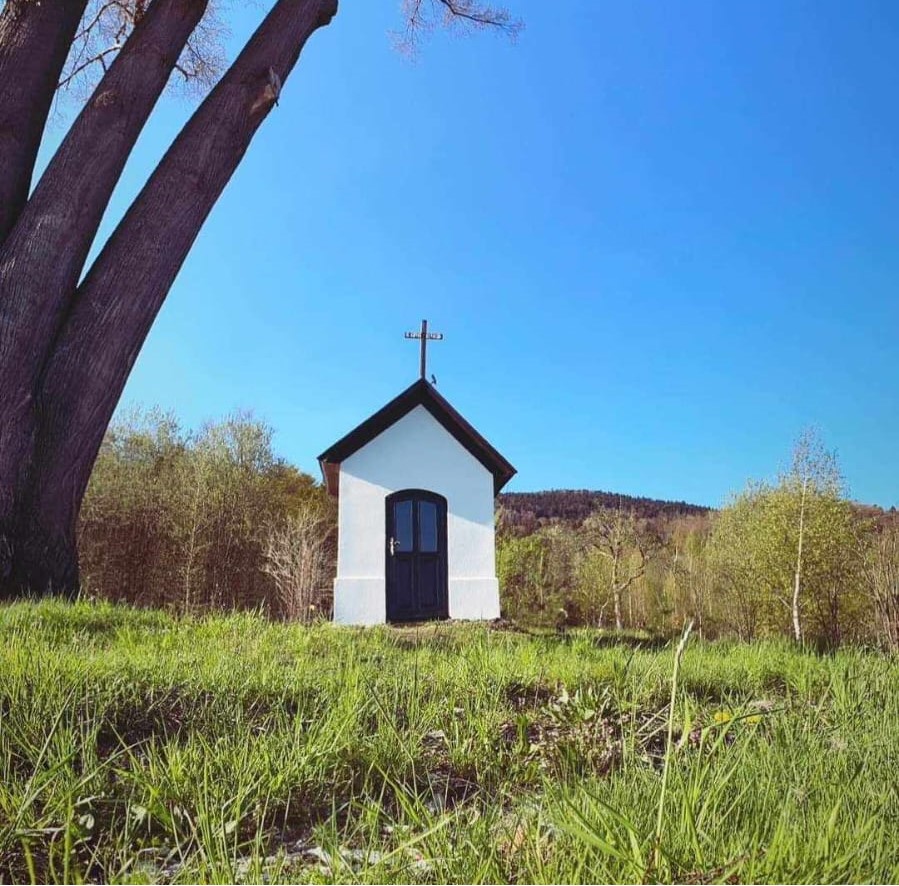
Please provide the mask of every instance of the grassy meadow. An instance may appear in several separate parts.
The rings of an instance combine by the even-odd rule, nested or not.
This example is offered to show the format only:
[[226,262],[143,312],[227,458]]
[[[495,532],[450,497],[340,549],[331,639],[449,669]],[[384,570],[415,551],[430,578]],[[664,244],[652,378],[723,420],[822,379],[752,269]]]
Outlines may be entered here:
[[361,630],[273,623],[248,614],[190,620],[105,604],[19,603],[0,609],[0,881],[249,882],[577,882],[581,881],[792,882],[899,882],[899,660],[849,649],[825,657],[780,643],[706,643],[692,638],[682,658],[668,741],[674,647],[584,630],[543,635],[464,624]]

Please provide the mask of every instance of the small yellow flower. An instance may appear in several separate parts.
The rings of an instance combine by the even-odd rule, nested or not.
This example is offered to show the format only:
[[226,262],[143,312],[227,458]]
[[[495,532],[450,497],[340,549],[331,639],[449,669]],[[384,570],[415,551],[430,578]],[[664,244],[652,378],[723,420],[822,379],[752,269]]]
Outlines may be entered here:
[[727,723],[732,719],[732,715],[729,711],[725,710],[721,710],[714,712],[713,717],[716,724],[723,724]]
[[754,724],[759,724],[762,720],[762,716],[758,714],[750,716],[746,718],[747,723]]

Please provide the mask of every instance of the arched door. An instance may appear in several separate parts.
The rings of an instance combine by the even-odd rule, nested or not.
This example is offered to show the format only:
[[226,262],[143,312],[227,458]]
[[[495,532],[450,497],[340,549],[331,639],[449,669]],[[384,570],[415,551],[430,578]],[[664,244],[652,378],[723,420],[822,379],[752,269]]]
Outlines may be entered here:
[[448,618],[447,570],[447,511],[445,497],[423,490],[414,489],[401,491],[386,497],[386,605],[388,621],[413,621]]

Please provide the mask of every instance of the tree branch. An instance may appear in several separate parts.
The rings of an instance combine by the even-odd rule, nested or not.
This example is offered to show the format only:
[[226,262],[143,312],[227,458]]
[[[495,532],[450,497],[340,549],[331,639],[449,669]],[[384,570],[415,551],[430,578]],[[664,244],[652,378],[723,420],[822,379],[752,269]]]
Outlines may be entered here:
[[[83,25],[73,39],[71,51],[58,86],[59,91],[65,91],[77,86],[93,86],[94,78],[90,75],[95,67],[106,71],[108,58],[119,50],[133,31],[150,12],[156,0],[88,0],[88,10]],[[218,19],[215,5],[211,4],[205,16],[188,39],[178,63],[185,84],[196,82],[204,86],[210,86],[223,67],[221,44],[224,28]]]
[[515,39],[524,27],[522,20],[513,17],[504,7],[498,7],[472,0],[404,0],[405,29],[401,34],[395,35],[399,48],[405,51],[414,52],[421,36],[430,33],[438,27],[479,29],[491,29],[505,34],[511,39]]
[[99,62],[106,71],[105,59],[107,56],[117,52],[122,48],[117,43],[100,51],[76,65],[58,84],[59,89],[65,88],[89,67]]

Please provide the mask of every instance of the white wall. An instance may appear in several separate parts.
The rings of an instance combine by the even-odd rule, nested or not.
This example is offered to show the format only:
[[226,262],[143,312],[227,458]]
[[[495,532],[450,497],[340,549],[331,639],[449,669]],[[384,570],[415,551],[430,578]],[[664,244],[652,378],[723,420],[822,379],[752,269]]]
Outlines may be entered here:
[[385,496],[406,488],[419,488],[438,493],[447,499],[447,518],[449,614],[451,618],[488,619],[499,617],[499,597],[495,569],[493,475],[441,426],[423,406],[418,406],[341,464],[339,481],[338,566],[334,595],[334,619],[341,624],[377,624],[386,621],[385,554]]

